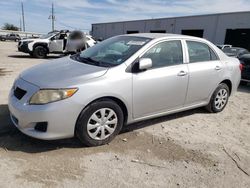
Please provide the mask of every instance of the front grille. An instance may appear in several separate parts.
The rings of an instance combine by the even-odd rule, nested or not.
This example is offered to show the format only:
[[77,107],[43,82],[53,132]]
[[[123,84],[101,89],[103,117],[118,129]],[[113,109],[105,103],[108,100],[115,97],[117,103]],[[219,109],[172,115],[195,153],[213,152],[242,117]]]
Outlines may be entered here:
[[23,96],[28,92],[18,87],[17,86],[14,90],[14,95],[17,99],[21,100],[23,97]]

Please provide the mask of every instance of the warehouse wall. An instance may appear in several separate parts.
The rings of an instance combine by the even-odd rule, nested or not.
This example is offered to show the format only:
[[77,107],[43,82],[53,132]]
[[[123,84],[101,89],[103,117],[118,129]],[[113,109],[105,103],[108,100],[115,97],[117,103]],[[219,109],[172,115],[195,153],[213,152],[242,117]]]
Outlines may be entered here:
[[217,26],[216,31],[214,42],[219,44],[224,42],[226,34],[226,30],[229,29],[250,29],[250,12],[247,13],[228,14],[227,14],[219,16],[218,18],[218,22]]
[[129,31],[137,31],[141,33],[145,32],[156,31],[165,31],[168,33],[172,33],[181,34],[183,30],[187,30],[200,29],[204,30],[203,37],[215,43],[220,44],[224,44],[227,29],[237,29],[250,28],[250,12],[239,12],[237,13],[232,13],[218,14],[199,16],[193,16],[173,18],[154,19],[148,20],[129,21],[121,22],[108,23],[94,24],[92,26],[92,35],[97,38],[105,39],[116,35],[125,34]]

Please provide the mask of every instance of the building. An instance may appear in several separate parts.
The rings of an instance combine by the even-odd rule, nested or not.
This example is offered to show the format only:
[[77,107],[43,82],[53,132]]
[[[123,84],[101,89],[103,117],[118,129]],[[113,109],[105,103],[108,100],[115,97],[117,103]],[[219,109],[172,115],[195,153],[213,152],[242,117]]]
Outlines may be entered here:
[[236,12],[232,13],[225,13],[205,15],[192,16],[169,18],[164,18],[143,20],[127,21],[122,22],[100,23],[92,24],[92,34],[95,38],[100,39],[106,39],[113,36],[122,34],[139,33],[151,32],[152,33],[172,33],[189,35],[201,37],[205,38],[216,44],[232,44],[233,46],[244,47],[250,50],[250,12]]

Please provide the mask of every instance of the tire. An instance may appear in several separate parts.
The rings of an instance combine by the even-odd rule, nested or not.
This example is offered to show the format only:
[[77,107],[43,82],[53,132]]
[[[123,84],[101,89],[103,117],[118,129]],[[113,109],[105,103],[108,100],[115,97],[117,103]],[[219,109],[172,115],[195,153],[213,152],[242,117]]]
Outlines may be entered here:
[[[122,110],[119,105],[115,102],[107,99],[108,100],[101,100],[94,102],[86,107],[81,113],[77,121],[76,126],[75,133],[82,143],[87,146],[98,146],[106,144],[112,141],[117,134],[119,133],[123,126],[124,122],[124,115]],[[111,116],[108,118],[109,114]],[[108,126],[109,130],[106,128]],[[104,114],[104,116],[101,115]],[[109,123],[106,122],[111,122]]]
[[42,59],[40,58],[46,58],[47,54],[47,49],[45,47],[41,46],[36,46],[38,47],[35,47],[33,54],[34,57]]
[[217,113],[223,111],[226,106],[228,102],[229,96],[230,95],[229,88],[225,83],[221,83],[216,89],[213,94],[208,105],[206,107],[207,110],[212,113]]
[[242,81],[241,80],[240,85],[245,86],[246,86],[248,82],[244,81]]
[[33,53],[31,52],[28,54],[32,57],[34,57]]

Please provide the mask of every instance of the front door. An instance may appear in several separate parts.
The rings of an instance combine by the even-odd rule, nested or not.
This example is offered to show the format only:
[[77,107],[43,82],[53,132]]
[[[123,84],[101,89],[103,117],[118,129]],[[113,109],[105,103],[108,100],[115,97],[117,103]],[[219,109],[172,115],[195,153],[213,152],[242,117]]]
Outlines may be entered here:
[[61,34],[59,34],[57,35],[52,38],[51,39],[50,43],[49,44],[49,51],[52,52],[63,52],[64,40],[63,38],[62,40]]
[[183,54],[182,45],[181,41],[177,40],[167,41],[161,42],[157,44],[148,50],[141,58],[150,58],[153,64],[152,68],[145,71],[133,74],[133,115],[135,119],[156,114],[179,108],[184,105],[187,90],[188,80],[188,71],[187,64],[183,64]]

